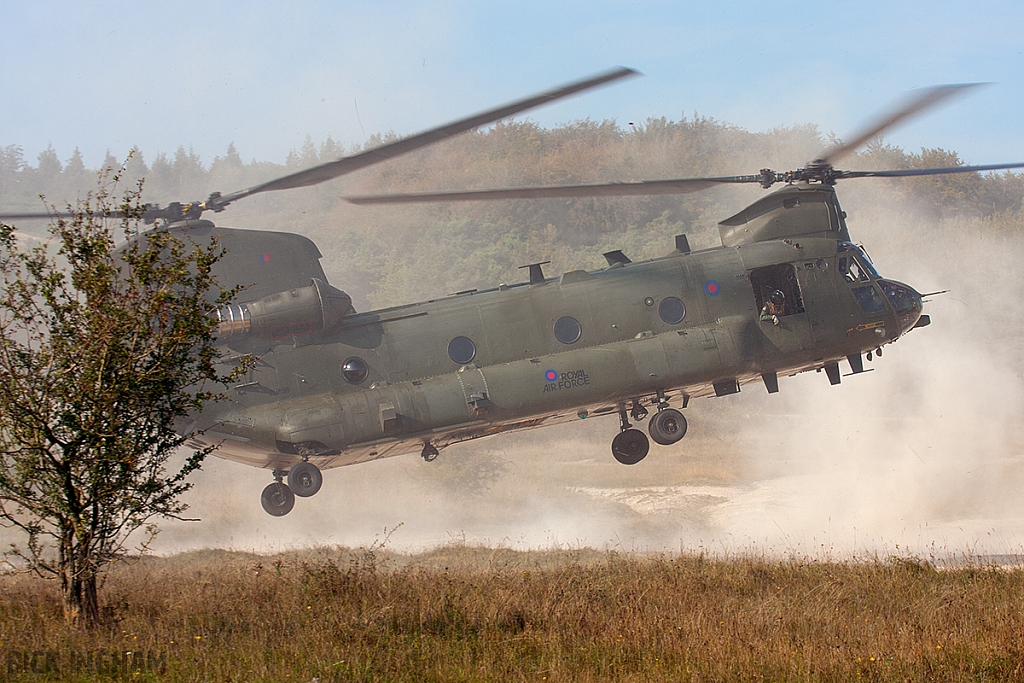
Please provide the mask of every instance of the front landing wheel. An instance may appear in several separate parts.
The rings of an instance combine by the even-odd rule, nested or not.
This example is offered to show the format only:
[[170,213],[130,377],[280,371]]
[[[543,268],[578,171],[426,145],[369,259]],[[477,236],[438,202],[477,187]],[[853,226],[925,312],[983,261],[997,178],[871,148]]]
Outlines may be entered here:
[[317,493],[320,489],[322,485],[323,479],[321,471],[313,464],[307,461],[303,461],[293,466],[290,470],[287,476],[288,486],[296,496],[305,497],[310,497]]
[[293,509],[295,501],[295,495],[287,485],[281,482],[273,482],[264,489],[261,495],[261,503],[264,510],[269,514],[276,517],[280,517],[286,515]]
[[622,464],[631,465],[639,463],[649,453],[649,440],[644,433],[636,429],[626,429],[618,434],[612,441],[612,452],[616,460]]
[[686,435],[687,423],[685,418],[681,412],[673,408],[667,408],[656,413],[648,425],[651,438],[660,445],[670,445],[678,442]]

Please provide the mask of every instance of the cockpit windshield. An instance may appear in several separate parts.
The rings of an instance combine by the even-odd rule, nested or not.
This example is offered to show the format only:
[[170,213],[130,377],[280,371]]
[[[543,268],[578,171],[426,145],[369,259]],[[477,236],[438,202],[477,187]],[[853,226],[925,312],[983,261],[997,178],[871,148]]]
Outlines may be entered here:
[[869,258],[866,252],[862,249],[858,248],[858,258],[874,279],[878,279],[881,277]]
[[880,279],[880,275],[862,248],[850,242],[840,241],[837,245],[837,252],[841,254],[839,266],[844,277],[848,282],[865,281],[869,279]]
[[859,282],[867,282],[869,279],[866,269],[861,266],[853,256],[841,256],[838,261],[838,268],[845,281],[850,283]]
[[896,282],[881,280],[880,283],[883,291],[896,313],[903,331],[909,330],[916,324],[922,313],[922,299],[920,294],[911,288]]

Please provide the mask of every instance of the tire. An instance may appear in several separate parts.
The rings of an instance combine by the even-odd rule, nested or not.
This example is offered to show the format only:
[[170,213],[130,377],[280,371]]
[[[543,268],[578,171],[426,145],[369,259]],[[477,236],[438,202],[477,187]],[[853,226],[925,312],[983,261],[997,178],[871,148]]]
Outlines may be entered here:
[[313,464],[307,461],[303,461],[292,467],[288,473],[287,478],[288,486],[295,495],[301,497],[310,497],[316,494],[320,490],[323,480],[321,471]]
[[627,465],[635,465],[645,458],[649,451],[650,446],[647,436],[642,432],[636,429],[628,429],[621,432],[612,440],[612,454],[618,462]]
[[649,423],[648,429],[652,440],[661,445],[670,445],[678,442],[685,436],[687,429],[687,421],[681,412],[672,408],[667,408],[656,413]]
[[276,517],[280,517],[286,515],[293,509],[295,501],[295,495],[286,484],[278,482],[273,482],[264,489],[261,495],[261,503],[264,510],[269,514]]

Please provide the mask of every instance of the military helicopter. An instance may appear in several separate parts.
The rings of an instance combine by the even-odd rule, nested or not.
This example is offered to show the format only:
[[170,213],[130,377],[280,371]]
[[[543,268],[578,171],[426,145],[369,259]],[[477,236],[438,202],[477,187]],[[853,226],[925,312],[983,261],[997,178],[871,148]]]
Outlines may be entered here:
[[[784,185],[719,224],[722,247],[693,251],[682,234],[665,257],[635,263],[619,250],[606,253],[607,268],[546,276],[542,263],[527,264],[528,280],[380,310],[356,312],[349,295],[327,283],[314,242],[297,234],[219,227],[201,217],[204,210],[220,211],[233,201],[260,192],[315,184],[552,100],[636,73],[619,69],[356,155],[224,196],[214,192],[205,202],[150,208],[146,218],[198,241],[216,235],[229,253],[218,266],[218,276],[226,285],[252,283],[234,303],[216,312],[225,363],[251,353],[259,362],[223,401],[198,416],[185,429],[195,447],[218,445],[217,456],[272,470],[274,479],[261,494],[262,507],[274,517],[292,511],[296,497],[311,497],[322,488],[322,470],[416,451],[428,462],[452,444],[503,433],[604,415],[618,416],[620,430],[610,446],[615,460],[633,466],[648,456],[650,441],[669,446],[684,438],[688,424],[682,412],[692,398],[736,394],[745,384],[760,381],[769,393],[779,392],[779,377],[822,370],[833,386],[841,383],[840,361],[847,362],[853,375],[865,372],[864,361],[911,330],[929,325],[921,295],[913,287],[881,276],[851,237],[833,185],[841,179],[958,173],[1024,167],[1024,163],[886,171],[840,171],[832,163],[902,120],[971,86],[942,86],[918,92],[857,135],[795,171],[736,176],[355,197],[346,198],[357,204],[684,193],[730,183]],[[646,434],[634,425],[649,418]]]

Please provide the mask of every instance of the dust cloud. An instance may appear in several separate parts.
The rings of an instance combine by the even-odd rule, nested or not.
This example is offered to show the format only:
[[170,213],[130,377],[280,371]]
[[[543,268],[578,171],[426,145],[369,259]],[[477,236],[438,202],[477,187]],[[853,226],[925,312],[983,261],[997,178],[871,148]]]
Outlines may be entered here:
[[[932,223],[872,209],[875,195],[865,193],[860,201],[845,201],[855,239],[865,242],[883,276],[903,281],[923,292],[951,289],[925,303],[932,325],[909,333],[867,366],[871,371],[830,387],[824,374],[810,373],[780,380],[781,393],[769,396],[760,384],[747,385],[739,395],[693,401],[686,412],[690,426],[686,439],[671,448],[653,446],[649,457],[634,467],[618,465],[608,447],[618,425],[612,416],[450,447],[432,464],[412,455],[326,471],[322,491],[312,499],[299,499],[290,515],[273,519],[260,509],[259,494],[271,473],[210,457],[186,499],[197,522],[163,521],[154,548],[161,555],[206,546],[265,552],[325,545],[363,546],[386,541],[391,550],[416,551],[455,541],[511,548],[589,547],[639,551],[699,551],[842,559],[874,554],[913,553],[921,556],[1021,554],[1024,546],[1024,442],[1020,428],[1024,414],[1024,337],[1019,333],[1024,312],[1023,236],[980,235],[954,223]],[[0,542],[14,541],[10,531],[0,530]]]
[[1018,262],[1024,239],[968,236],[955,225],[932,225],[872,212],[866,203],[860,216],[849,206],[854,237],[865,242],[884,276],[906,282],[923,292],[952,289],[925,304],[933,325],[910,333],[866,366],[872,370],[831,387],[822,372],[780,379],[781,393],[769,396],[759,384],[747,385],[739,395],[692,402],[687,412],[691,430],[681,443],[669,448],[654,446],[646,460],[630,468],[614,462],[608,449],[618,421],[607,417],[450,447],[432,464],[412,455],[325,472],[323,489],[315,498],[298,500],[292,514],[275,520],[260,510],[259,495],[270,473],[211,458],[188,497],[199,523],[164,523],[155,550],[166,553],[207,546],[263,551],[331,544],[355,546],[386,542],[391,550],[414,551],[456,541],[512,548],[591,547],[638,551],[698,551],[841,559],[909,552],[923,557],[1021,553],[1024,542],[1024,447],[1019,428],[1024,410],[1020,322],[1024,307],[1024,282]]

